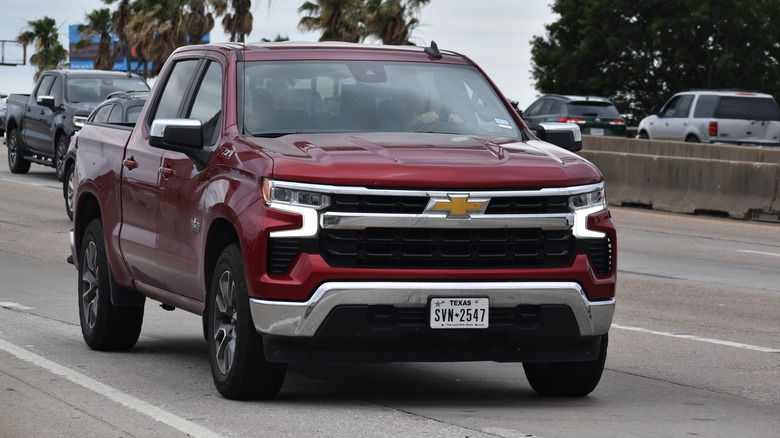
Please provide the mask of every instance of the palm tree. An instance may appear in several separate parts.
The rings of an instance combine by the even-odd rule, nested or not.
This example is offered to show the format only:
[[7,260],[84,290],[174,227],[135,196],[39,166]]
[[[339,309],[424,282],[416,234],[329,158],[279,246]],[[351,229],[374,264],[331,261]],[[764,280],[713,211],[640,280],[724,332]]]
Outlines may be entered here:
[[307,31],[321,30],[322,34],[320,41],[335,41],[358,42],[362,41],[364,34],[362,0],[316,0],[316,2],[306,1],[297,11],[302,14],[307,14],[299,21],[299,29]]
[[[216,16],[223,16],[222,25],[225,31],[230,34],[230,42],[245,42],[245,37],[251,33],[253,25],[253,17],[250,11],[251,5],[251,0],[210,0],[215,10]],[[231,12],[227,14],[228,8],[228,1]],[[269,8],[271,2],[269,1]]]
[[184,24],[187,31],[188,42],[191,44],[199,44],[207,34],[213,29],[215,22],[214,17],[208,8],[209,3],[213,4],[213,0],[189,0],[188,5],[188,11],[184,17]]
[[38,66],[38,70],[34,76],[36,80],[44,70],[59,68],[67,58],[68,51],[59,43],[58,27],[55,20],[49,17],[44,17],[43,19],[28,21],[28,29],[21,32],[17,37],[17,42],[21,44],[25,47],[33,43],[36,51],[30,58],[30,64]]
[[431,0],[367,0],[365,20],[368,34],[377,36],[384,44],[395,45],[414,45],[410,40],[411,32],[420,24],[416,17],[422,6],[428,4]]
[[[132,14],[131,9],[130,0],[118,0],[119,3],[116,10],[112,13],[113,32],[118,38],[121,47],[124,49],[126,62],[126,71],[131,71],[131,54],[128,27]],[[109,5],[113,4],[116,0],[102,0],[105,4]]]
[[111,31],[113,30],[112,15],[108,8],[94,10],[86,15],[87,24],[81,24],[76,27],[83,39],[76,43],[76,48],[80,50],[88,48],[92,43],[92,39],[99,36],[98,52],[94,60],[94,69],[99,70],[112,70],[114,65],[114,60],[119,50],[111,51]]
[[131,40],[136,46],[141,58],[152,62],[152,68],[148,75],[153,76],[158,75],[164,63],[172,52],[177,48],[187,44],[187,32],[185,16],[185,6],[189,0],[135,0],[131,6],[131,19],[128,25],[128,32]]

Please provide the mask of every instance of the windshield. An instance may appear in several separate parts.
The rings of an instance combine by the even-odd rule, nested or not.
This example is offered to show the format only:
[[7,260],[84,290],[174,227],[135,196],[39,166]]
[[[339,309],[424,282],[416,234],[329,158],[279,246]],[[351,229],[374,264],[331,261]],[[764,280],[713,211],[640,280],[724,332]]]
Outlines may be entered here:
[[520,138],[521,132],[507,109],[481,73],[471,66],[400,62],[358,61],[281,61],[247,63],[244,72],[244,130],[249,134],[259,136],[275,136],[293,133],[362,132],[431,132]]
[[149,91],[149,86],[143,79],[135,77],[114,77],[110,78],[92,77],[69,77],[67,80],[67,98],[70,103],[89,102],[102,102],[109,94],[119,91]]

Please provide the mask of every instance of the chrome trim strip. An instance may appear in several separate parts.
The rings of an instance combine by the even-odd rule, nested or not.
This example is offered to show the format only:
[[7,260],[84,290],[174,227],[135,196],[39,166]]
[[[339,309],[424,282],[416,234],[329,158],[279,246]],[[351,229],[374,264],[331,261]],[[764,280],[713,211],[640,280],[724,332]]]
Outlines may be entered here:
[[303,183],[274,180],[274,186],[301,190],[312,191],[328,194],[368,195],[389,196],[441,197],[446,198],[451,195],[468,195],[473,198],[518,197],[547,196],[564,196],[592,192],[602,187],[604,183],[600,183],[571,187],[516,190],[472,191],[467,189],[457,190],[435,190],[379,189],[355,186],[339,186]]
[[574,224],[575,215],[570,213],[543,215],[473,215],[463,219],[449,217],[445,214],[402,214],[325,212],[321,215],[320,224],[323,229],[363,229],[372,227],[393,228],[429,228],[452,229],[493,229],[516,228],[540,228],[546,230],[570,230]]
[[523,304],[535,305],[554,304],[566,305],[571,309],[576,319],[581,336],[607,334],[611,325],[614,312],[615,300],[589,301],[581,286],[574,282],[352,282],[330,282],[321,285],[307,302],[261,300],[254,298],[250,299],[250,308],[255,328],[259,333],[282,336],[312,337],[326,318],[335,307],[343,305],[392,305],[411,308],[424,308],[431,296],[463,297],[488,296],[491,307],[512,307]]

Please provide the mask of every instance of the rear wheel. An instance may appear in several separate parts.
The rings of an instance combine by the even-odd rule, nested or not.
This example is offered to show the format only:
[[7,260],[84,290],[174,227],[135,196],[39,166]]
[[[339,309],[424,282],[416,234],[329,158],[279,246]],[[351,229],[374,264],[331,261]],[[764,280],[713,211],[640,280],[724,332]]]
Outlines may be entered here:
[[110,275],[104,242],[102,225],[99,219],[94,219],[88,226],[83,236],[80,250],[78,271],[80,280],[78,285],[80,322],[84,339],[90,348],[101,351],[121,351],[128,350],[136,344],[141,330],[144,309],[143,305],[137,306],[116,306],[111,302],[110,289]]
[[263,350],[262,337],[255,329],[251,319],[243,262],[240,250],[237,245],[229,245],[222,253],[216,266],[209,295],[208,307],[207,338],[209,345],[209,354],[214,382],[217,389],[225,398],[237,400],[248,399],[266,399],[274,397],[280,390],[285,377],[287,364],[266,362]]
[[549,363],[523,363],[526,376],[532,388],[541,395],[547,396],[580,397],[585,396],[592,392],[599,383],[605,364],[608,342],[608,335],[604,334],[601,340],[600,350],[598,358],[592,361]]
[[25,174],[29,172],[31,162],[23,158],[23,152],[21,149],[21,143],[18,130],[14,128],[9,131],[7,136],[8,158],[8,162],[10,171],[15,174]]
[[686,137],[685,142],[689,142],[698,143],[701,141],[696,136],[691,134]]
[[649,139],[649,136],[646,131],[641,131],[640,133],[639,131],[638,138],[641,139]]

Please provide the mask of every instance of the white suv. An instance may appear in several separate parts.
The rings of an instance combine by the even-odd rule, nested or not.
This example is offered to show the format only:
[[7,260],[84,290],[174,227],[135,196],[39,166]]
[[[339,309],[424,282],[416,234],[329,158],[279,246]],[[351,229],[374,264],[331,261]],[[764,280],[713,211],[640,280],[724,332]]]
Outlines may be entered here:
[[780,146],[780,110],[772,95],[750,92],[728,91],[689,91],[676,94],[655,114],[644,118],[639,124],[637,138],[678,141],[770,146]]

